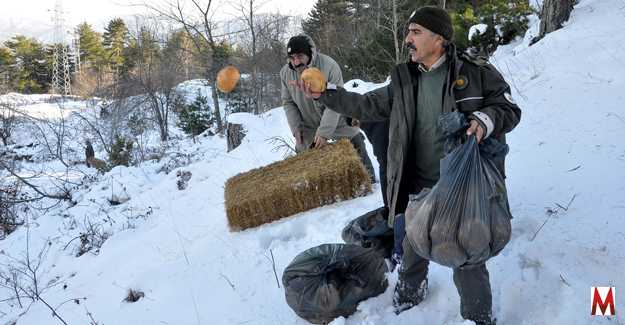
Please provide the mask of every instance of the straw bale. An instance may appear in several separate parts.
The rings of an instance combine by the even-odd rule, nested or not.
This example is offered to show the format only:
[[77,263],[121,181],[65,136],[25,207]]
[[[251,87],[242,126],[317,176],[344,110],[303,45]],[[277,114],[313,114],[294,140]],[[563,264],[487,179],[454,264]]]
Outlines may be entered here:
[[228,180],[225,187],[225,201],[227,217],[231,229],[235,231],[257,226],[283,218],[294,214],[337,202],[354,198],[371,192],[371,183],[370,178],[356,151],[348,140],[344,139],[320,149],[312,149],[281,161],[236,175]]

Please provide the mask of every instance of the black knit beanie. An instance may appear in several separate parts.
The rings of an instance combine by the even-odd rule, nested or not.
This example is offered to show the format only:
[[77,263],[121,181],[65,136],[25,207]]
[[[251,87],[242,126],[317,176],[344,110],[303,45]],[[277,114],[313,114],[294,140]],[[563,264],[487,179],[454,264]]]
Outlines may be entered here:
[[308,39],[305,35],[298,35],[291,38],[290,39],[287,44],[287,53],[289,56],[295,54],[305,54],[309,57],[312,57],[312,50],[311,45]]
[[420,25],[441,36],[447,40],[452,40],[453,34],[453,28],[450,16],[445,10],[434,6],[424,6],[413,12],[409,19],[409,23],[415,23]]

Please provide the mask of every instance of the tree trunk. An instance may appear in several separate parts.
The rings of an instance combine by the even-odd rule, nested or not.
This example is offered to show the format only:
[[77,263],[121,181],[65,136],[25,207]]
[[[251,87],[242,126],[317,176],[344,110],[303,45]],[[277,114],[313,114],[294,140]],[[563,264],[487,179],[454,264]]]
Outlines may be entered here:
[[156,96],[155,91],[150,91],[149,96],[151,100],[152,109],[159,128],[160,139],[162,142],[167,141],[168,137],[166,126],[167,121],[163,117],[160,107],[162,104]]
[[239,146],[246,135],[245,130],[241,124],[227,123],[227,153],[233,150]]
[[220,109],[219,105],[219,101],[218,94],[216,86],[216,77],[211,79],[212,81],[211,90],[212,88],[212,95],[214,111],[213,113],[215,117],[215,119],[217,123],[217,131],[219,134],[223,134],[222,131],[223,131],[223,127]]
[[398,0],[392,0],[392,17],[393,29],[392,27],[393,34],[393,38],[395,50],[395,64],[400,64],[401,58],[401,47],[399,37],[399,32],[398,32],[400,24],[398,20],[397,1]]
[[479,0],[471,0],[471,4],[473,9],[476,14],[479,6]]
[[547,34],[561,28],[563,23],[569,19],[575,0],[545,0],[540,15],[541,20],[540,25],[540,31],[539,38],[543,37]]

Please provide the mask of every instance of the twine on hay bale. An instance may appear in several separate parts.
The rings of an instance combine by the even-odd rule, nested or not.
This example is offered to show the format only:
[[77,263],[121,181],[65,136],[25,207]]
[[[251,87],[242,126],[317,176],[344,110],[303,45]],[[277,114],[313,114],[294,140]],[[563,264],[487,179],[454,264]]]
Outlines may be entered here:
[[296,156],[269,165],[236,175],[228,180],[225,187],[225,201],[227,217],[231,229],[235,231],[258,226],[270,222],[301,212],[340,201],[347,200],[364,195],[372,191],[370,178],[356,151],[348,139],[343,139],[335,143],[319,149],[309,150]]

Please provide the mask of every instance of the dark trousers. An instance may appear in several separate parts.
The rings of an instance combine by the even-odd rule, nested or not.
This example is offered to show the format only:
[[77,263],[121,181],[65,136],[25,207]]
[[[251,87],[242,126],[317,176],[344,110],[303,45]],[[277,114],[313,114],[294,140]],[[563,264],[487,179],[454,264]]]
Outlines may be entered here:
[[359,155],[361,160],[367,171],[371,177],[372,182],[376,181],[375,180],[375,175],[373,167],[370,159],[367,153],[363,134],[359,133],[350,139],[351,142],[354,147]]
[[[460,307],[462,317],[474,321],[490,321],[492,314],[492,297],[488,271],[485,264],[456,268],[453,269],[453,279],[462,303]],[[407,238],[400,235],[395,238],[402,237],[403,256],[399,272],[399,279],[398,284],[399,290],[398,294],[408,297],[413,296],[422,281],[427,277],[429,262],[430,261],[419,256],[412,248]],[[412,193],[418,193],[424,187],[419,184],[412,184],[406,186],[412,187]],[[404,206],[398,206],[398,211],[405,211],[408,201],[406,196],[405,200],[398,200]],[[395,233],[405,234],[404,229],[397,229],[396,226]],[[434,184],[426,184],[430,187]]]
[[383,198],[384,206],[388,208],[387,195],[387,179],[386,175],[387,167],[387,154],[389,139],[389,120],[376,122],[361,122],[360,127],[365,133],[372,145],[374,154],[379,165],[379,173],[381,189]]
[[[463,318],[475,321],[490,321],[492,313],[492,297],[488,271],[484,263],[477,266],[463,267],[453,269],[453,279],[459,295],[461,303],[460,307]],[[420,283],[427,277],[429,261],[417,255],[409,244],[407,239],[403,239],[403,248],[404,252],[402,262],[399,271],[399,278],[398,287],[401,283],[402,290],[416,291]],[[400,292],[400,294],[410,294],[410,292]]]

